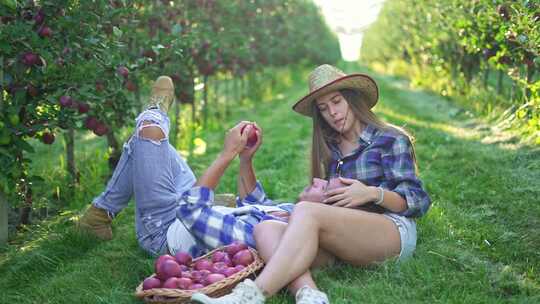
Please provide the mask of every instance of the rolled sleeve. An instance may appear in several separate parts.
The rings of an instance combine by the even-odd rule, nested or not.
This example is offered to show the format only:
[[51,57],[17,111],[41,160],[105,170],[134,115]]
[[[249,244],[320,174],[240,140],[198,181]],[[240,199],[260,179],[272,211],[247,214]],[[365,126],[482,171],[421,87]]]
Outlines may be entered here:
[[249,224],[237,219],[233,214],[225,214],[212,208],[214,195],[213,190],[205,187],[194,187],[184,193],[178,202],[179,206],[176,214],[177,218],[185,224],[187,229],[200,241],[209,249],[213,249],[217,247],[229,244],[234,241],[240,241],[246,243],[250,246],[255,247],[255,242],[252,236],[253,232],[253,227]]
[[381,185],[384,188],[399,194],[406,200],[407,205],[407,209],[398,214],[409,217],[419,217],[425,214],[430,207],[431,201],[428,195],[424,189],[422,183],[416,174],[415,163],[413,157],[413,153],[412,146],[408,138],[404,136],[398,136],[394,142],[388,154],[382,156],[384,172],[386,179]]
[[242,207],[248,205],[255,205],[253,204],[262,205],[275,205],[274,201],[268,198],[261,183],[257,180],[254,190],[248,194],[245,198],[241,199],[238,196],[236,202],[238,207]]

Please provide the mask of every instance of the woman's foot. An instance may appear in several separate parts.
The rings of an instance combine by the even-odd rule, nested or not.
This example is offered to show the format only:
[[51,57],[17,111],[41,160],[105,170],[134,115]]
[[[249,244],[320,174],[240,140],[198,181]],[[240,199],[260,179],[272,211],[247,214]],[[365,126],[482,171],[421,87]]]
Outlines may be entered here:
[[167,113],[170,107],[174,100],[174,86],[173,82],[171,78],[167,76],[161,76],[157,78],[152,87],[152,91],[149,103],[147,108],[157,108]]
[[328,298],[326,294],[319,290],[314,289],[306,285],[299,289],[296,294],[296,304],[329,304],[329,302]]
[[193,294],[191,300],[199,303],[208,304],[262,304],[265,302],[265,298],[262,292],[256,284],[251,279],[246,279],[235,287],[230,294],[224,296],[219,298],[211,298],[201,293],[197,293]]

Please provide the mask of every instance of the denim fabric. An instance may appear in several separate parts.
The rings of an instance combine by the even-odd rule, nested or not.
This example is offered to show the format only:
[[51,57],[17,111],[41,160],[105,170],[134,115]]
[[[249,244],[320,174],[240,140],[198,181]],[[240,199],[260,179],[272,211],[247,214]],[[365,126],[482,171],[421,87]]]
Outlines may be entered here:
[[398,261],[402,262],[407,260],[411,258],[416,248],[417,234],[416,219],[407,217],[394,213],[388,212],[383,214],[386,217],[392,220],[398,229],[400,236],[400,240],[401,248],[399,256]]
[[[167,229],[174,220],[178,206],[177,202],[183,193],[193,187],[196,180],[192,171],[169,142],[168,138],[170,122],[166,114],[156,109],[143,111],[136,119],[136,130],[129,140],[124,145],[120,160],[104,192],[94,199],[93,204],[97,207],[107,210],[112,217],[116,216],[122,209],[126,207],[132,195],[135,195],[136,211],[136,233],[138,242],[142,248],[155,255],[166,252]],[[154,126],[160,127],[166,137],[159,141],[142,138],[138,135],[144,121],[149,122]]]

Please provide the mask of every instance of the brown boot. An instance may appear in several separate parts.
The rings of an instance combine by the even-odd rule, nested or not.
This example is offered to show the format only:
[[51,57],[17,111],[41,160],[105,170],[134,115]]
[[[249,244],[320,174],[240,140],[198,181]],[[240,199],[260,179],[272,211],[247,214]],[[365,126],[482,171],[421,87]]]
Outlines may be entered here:
[[78,228],[96,236],[102,240],[112,240],[112,230],[111,226],[112,220],[106,211],[91,205],[80,219],[78,223]]

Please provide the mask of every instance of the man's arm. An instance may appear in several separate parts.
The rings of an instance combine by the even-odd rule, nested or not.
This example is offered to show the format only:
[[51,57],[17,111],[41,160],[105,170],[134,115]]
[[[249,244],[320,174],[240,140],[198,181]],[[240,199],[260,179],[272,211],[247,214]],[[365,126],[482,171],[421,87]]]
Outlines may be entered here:
[[211,188],[212,190],[216,188],[220,179],[231,162],[245,147],[247,142],[248,132],[241,133],[241,128],[247,123],[241,122],[227,132],[224,142],[224,146],[222,151],[201,177],[197,180],[196,186]]

